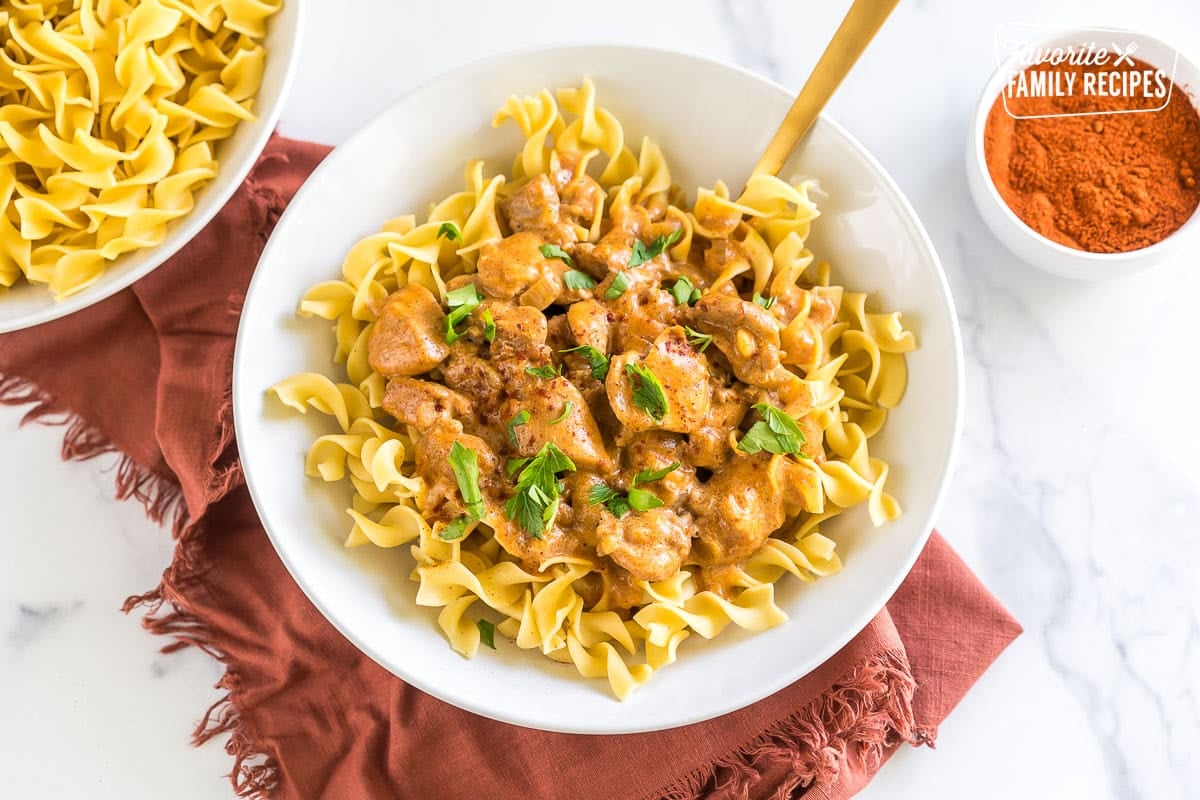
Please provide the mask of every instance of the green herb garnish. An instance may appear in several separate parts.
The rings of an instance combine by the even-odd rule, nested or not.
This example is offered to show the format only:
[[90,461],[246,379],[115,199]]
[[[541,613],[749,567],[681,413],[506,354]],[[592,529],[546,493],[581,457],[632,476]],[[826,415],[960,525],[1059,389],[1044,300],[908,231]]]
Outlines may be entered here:
[[633,480],[633,485],[636,486],[641,483],[645,483],[657,481],[662,479],[681,466],[680,462],[676,461],[665,467],[658,470],[644,470],[637,473]]
[[583,290],[595,288],[596,284],[592,277],[580,271],[572,269],[567,271],[563,274],[564,283],[568,289],[577,290]]
[[643,410],[656,422],[661,422],[669,411],[669,404],[662,385],[656,376],[647,368],[639,364],[627,364],[625,368],[627,373],[631,376],[633,385],[633,401],[635,405]]
[[636,511],[646,511],[664,505],[663,501],[651,493],[645,490],[637,488],[631,488],[628,494],[628,502],[630,507]]
[[520,470],[514,495],[505,505],[506,514],[510,520],[517,521],[521,528],[535,538],[541,539],[545,531],[552,525],[558,509],[561,486],[556,473],[576,470],[574,462],[553,443],[547,441],[536,454]]
[[563,405],[561,413],[553,419],[549,420],[549,424],[552,425],[558,424],[565,420],[570,414],[573,408],[573,402],[567,399]]
[[763,417],[763,421],[756,422],[747,432],[738,444],[736,448],[748,454],[754,454],[763,450],[780,455],[798,454],[802,456],[801,447],[806,441],[804,434],[792,417],[783,411],[767,403],[759,403],[752,406]]
[[466,531],[466,529],[472,520],[468,516],[464,515],[456,518],[446,525],[439,533],[439,538],[445,541],[453,541],[462,538]]
[[521,458],[513,458],[508,460],[506,464],[506,475],[511,478],[516,473],[520,471],[531,459],[530,457],[525,457]]
[[543,257],[547,259],[552,259],[556,258],[561,260],[569,266],[574,266],[571,256],[563,250],[560,246],[553,244],[542,244],[539,249]]
[[700,292],[691,282],[686,276],[681,276],[675,283],[670,290],[678,305],[684,305],[693,306],[698,302],[701,296]]
[[479,619],[476,624],[480,634],[481,642],[485,645],[494,650],[496,649],[494,640],[495,630],[495,625],[487,620]]
[[485,339],[490,343],[494,342],[496,334],[496,327],[493,315],[490,309],[486,309],[483,314],[484,330]]
[[605,292],[604,299],[610,301],[621,297],[628,288],[630,284],[629,276],[624,272],[617,272],[612,282],[609,287]]
[[696,348],[702,354],[712,342],[713,335],[700,332],[695,330],[688,326],[684,326],[686,333],[688,342]]
[[475,310],[483,300],[474,284],[469,284],[447,293],[447,304],[452,310],[447,316],[446,341],[451,344],[457,341],[463,334],[456,330],[457,326]]
[[588,502],[592,505],[604,505],[614,517],[621,518],[632,510],[627,496],[602,483],[592,485],[588,493]]
[[764,297],[755,291],[753,298],[753,302],[768,310],[773,307],[777,300],[776,296]]
[[528,410],[522,409],[507,423],[507,431],[509,439],[514,447],[519,447],[519,443],[516,436],[515,427],[527,424],[531,418],[531,414]]
[[606,379],[609,367],[609,358],[592,345],[581,345],[576,347],[558,351],[562,353],[578,352],[588,363],[591,369],[593,378],[602,381]]
[[636,241],[633,246],[631,259],[628,263],[628,267],[636,267],[660,255],[668,248],[681,239],[684,231],[680,228],[668,234],[658,236],[648,247],[640,240]]
[[479,472],[476,454],[456,441],[452,443],[449,457],[449,461],[456,478],[461,495],[468,513],[472,520],[478,520],[482,518],[484,511],[483,497],[479,485]]
[[603,504],[618,519],[631,511],[646,511],[664,505],[663,501],[653,494],[643,489],[638,488],[638,484],[660,480],[681,466],[679,462],[675,462],[659,470],[643,470],[635,475],[632,486],[626,495],[604,484],[595,484],[588,491],[588,502],[593,505]]
[[536,377],[548,380],[551,380],[560,375],[560,369],[550,365],[535,367],[526,367],[525,372]]
[[445,238],[451,241],[462,241],[462,235],[461,230],[456,223],[449,221],[441,223],[437,232],[437,238]]

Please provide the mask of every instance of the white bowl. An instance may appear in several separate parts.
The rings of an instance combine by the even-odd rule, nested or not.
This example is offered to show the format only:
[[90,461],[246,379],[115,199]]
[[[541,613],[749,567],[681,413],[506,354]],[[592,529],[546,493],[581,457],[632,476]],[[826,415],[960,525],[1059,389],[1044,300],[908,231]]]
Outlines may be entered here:
[[216,177],[196,193],[194,210],[169,225],[165,240],[156,247],[128,253],[109,263],[101,277],[85,289],[60,302],[44,284],[32,285],[21,278],[13,288],[0,291],[0,333],[26,328],[71,314],[107,298],[148,274],[167,260],[199,233],[224,206],[243,182],[265,147],[275,127],[288,92],[299,56],[304,0],[285,0],[282,9],[269,19],[265,45],[267,53],[262,83],[255,104],[256,119],[240,124],[231,138],[217,143],[216,156],[219,163]]
[[[1023,261],[1056,275],[1079,280],[1100,280],[1139,272],[1166,261],[1194,241],[1200,228],[1200,214],[1195,213],[1177,230],[1161,241],[1145,248],[1121,253],[1094,253],[1071,248],[1047,238],[1030,227],[1012,211],[997,191],[988,171],[984,152],[983,133],[989,112],[1008,76],[1018,66],[1018,52],[1004,60],[984,88],[970,129],[966,155],[966,169],[970,193],[985,223],[1005,246]],[[1175,61],[1177,50],[1148,35],[1122,32],[1125,37],[1137,40],[1136,58],[1168,71]],[[1200,100],[1194,92],[1200,85],[1200,70],[1179,54],[1175,76],[1175,91],[1184,91],[1200,110]],[[1064,46],[1095,38],[1095,29],[1080,29],[1049,38],[1036,44],[1046,47]]]
[[641,48],[594,46],[513,53],[462,67],[419,88],[384,111],[326,159],[292,201],[262,256],[244,306],[234,365],[234,405],[238,440],[248,486],[277,552],[308,597],[347,638],[391,672],[439,698],[484,716],[541,729],[586,733],[634,732],[684,725],[737,709],[780,689],[821,664],[865,626],[901,583],[929,536],[947,481],[960,426],[963,371],[958,327],[949,291],[936,254],[917,216],[879,164],[842,127],[822,118],[782,175],[816,175],[827,195],[809,243],[849,286],[871,290],[880,308],[902,309],[921,346],[911,357],[908,395],[872,448],[893,465],[891,490],[908,508],[897,522],[875,530],[861,508],[829,527],[846,564],[843,573],[811,584],[781,579],[777,595],[792,621],[758,635],[730,628],[711,642],[693,636],[681,646],[679,661],[659,673],[623,703],[612,699],[606,681],[582,679],[574,669],[504,642],[468,661],[451,650],[435,623],[436,610],[415,606],[409,549],[344,548],[350,489],[305,478],[304,456],[316,436],[333,431],[329,420],[313,413],[300,417],[266,394],[271,384],[303,371],[334,372],[329,324],[295,317],[298,300],[311,285],[337,277],[347,248],[394,215],[423,211],[431,199],[459,190],[465,160],[485,157],[491,170],[507,172],[523,140],[514,128],[491,129],[491,116],[509,94],[577,84],[585,74],[595,78],[600,101],[625,122],[628,142],[649,134],[663,146],[676,181],[689,190],[722,179],[740,186],[793,98],[788,91],[750,73],[695,57]]

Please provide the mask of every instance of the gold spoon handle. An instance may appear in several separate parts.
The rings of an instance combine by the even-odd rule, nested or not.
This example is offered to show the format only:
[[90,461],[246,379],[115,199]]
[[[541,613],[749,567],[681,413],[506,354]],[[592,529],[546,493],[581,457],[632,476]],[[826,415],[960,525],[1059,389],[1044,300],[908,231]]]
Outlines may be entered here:
[[753,174],[776,174],[795,146],[806,133],[837,88],[859,58],[900,0],[855,0],[753,171]]

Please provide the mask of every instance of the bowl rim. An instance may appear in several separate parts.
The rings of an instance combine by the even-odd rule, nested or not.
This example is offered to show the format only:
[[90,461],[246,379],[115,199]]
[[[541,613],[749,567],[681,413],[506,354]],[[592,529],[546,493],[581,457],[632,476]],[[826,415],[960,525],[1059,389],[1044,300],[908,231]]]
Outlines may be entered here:
[[[993,104],[999,96],[1000,78],[1011,69],[1019,54],[1015,52],[1004,58],[990,75],[982,88],[971,128],[971,164],[981,174],[983,187],[993,203],[1000,208],[1002,216],[1032,242],[1049,252],[1082,263],[1086,262],[1111,268],[1161,260],[1183,239],[1192,236],[1200,226],[1200,205],[1195,209],[1179,228],[1153,244],[1137,249],[1113,253],[1100,253],[1073,248],[1055,241],[1034,229],[1016,214],[999,193],[988,168],[984,144],[985,125]],[[1081,32],[1102,30],[1129,33],[1164,50],[1175,53],[1176,63],[1172,77],[1173,91],[1181,91],[1200,115],[1200,95],[1189,91],[1177,81],[1181,67],[1196,74],[1200,85],[1200,69],[1177,48],[1152,35],[1129,29],[1096,26],[1068,28],[1032,41],[1040,45],[1060,44],[1076,38]]]
[[[284,0],[283,9],[294,8],[294,31],[289,45],[279,90],[266,113],[249,122],[257,129],[244,163],[232,165],[222,174],[226,161],[218,167],[218,175],[228,183],[209,182],[212,190],[207,211],[201,211],[195,208],[177,222],[174,240],[149,248],[151,254],[144,264],[109,281],[104,280],[104,275],[93,285],[52,305],[12,319],[0,319],[0,334],[28,329],[71,315],[104,301],[150,274],[179,252],[202,232],[227,204],[244,182],[262,154],[275,130],[293,84],[298,67],[305,27],[307,0]],[[105,274],[113,269],[114,263],[105,265]],[[49,291],[48,287],[40,286],[40,290]]]
[[[947,275],[933,242],[912,205],[880,162],[840,124],[822,113],[818,123],[829,128],[867,164],[896,203],[906,231],[926,254],[947,313],[954,371],[950,441],[943,470],[937,477],[938,487],[917,536],[889,582],[879,584],[872,596],[878,599],[864,606],[864,611],[812,656],[812,665],[799,675],[781,669],[775,681],[761,683],[750,695],[699,713],[690,711],[669,724],[626,722],[619,728],[560,724],[527,716],[505,715],[454,691],[454,687],[431,683],[400,672],[372,643],[354,634],[326,605],[294,561],[285,542],[268,521],[267,504],[251,467],[243,470],[246,485],[261,522],[280,560],[307,598],[340,634],[384,669],[422,691],[464,710],[505,723],[544,731],[588,735],[611,735],[653,732],[704,722],[744,708],[777,692],[821,666],[861,632],[882,609],[909,574],[928,541],[945,502],[958,458],[965,415],[965,366],[961,330]],[[434,89],[439,83],[459,80],[461,75],[493,64],[556,52],[571,53],[588,50],[616,58],[636,51],[719,67],[766,85],[793,101],[796,93],[769,78],[722,59],[666,47],[601,43],[583,43],[575,45],[528,46],[501,52],[458,64],[416,85],[391,100],[359,126],[316,167],[296,194],[303,192],[308,182],[336,168],[346,147],[391,116],[394,108],[410,101],[414,95]],[[232,399],[235,431],[248,429],[250,414],[261,415],[261,404],[250,401],[259,393],[250,376],[243,376],[243,348],[247,348],[246,315],[243,311],[235,345],[232,378]],[[257,295],[265,290],[265,272],[257,267],[246,292],[243,310],[253,307]],[[273,232],[259,258],[261,266],[281,245]],[[281,227],[296,207],[294,202],[287,207],[276,224]]]

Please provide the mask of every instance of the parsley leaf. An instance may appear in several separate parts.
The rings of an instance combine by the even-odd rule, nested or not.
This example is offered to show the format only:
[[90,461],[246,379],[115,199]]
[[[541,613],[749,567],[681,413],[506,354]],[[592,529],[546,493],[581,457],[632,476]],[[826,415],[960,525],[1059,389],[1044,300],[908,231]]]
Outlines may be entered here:
[[494,342],[496,334],[496,327],[493,315],[490,309],[486,309],[483,314],[484,330],[485,339],[490,343]]
[[457,326],[475,310],[483,300],[474,284],[469,284],[447,293],[447,303],[452,310],[446,317],[446,341],[451,344],[461,338],[462,334],[456,330]]
[[592,485],[588,493],[588,502],[592,505],[604,505],[614,517],[620,518],[632,511],[627,496],[602,483]]
[[543,258],[550,259],[556,258],[561,260],[569,266],[574,266],[571,256],[563,250],[560,246],[553,244],[542,244],[539,249]]
[[553,522],[558,510],[560,489],[557,472],[576,470],[575,464],[564,452],[551,442],[546,442],[535,456],[522,467],[518,476],[515,494],[505,505],[506,514],[510,520],[514,520],[531,536],[540,539]]
[[567,399],[563,405],[561,413],[553,419],[549,420],[548,424],[553,425],[558,424],[565,420],[570,414],[573,408],[573,402]]
[[559,369],[551,365],[545,365],[537,367],[526,367],[525,372],[536,377],[548,380],[551,380],[560,375]]
[[684,326],[687,336],[687,341],[697,349],[702,354],[712,342],[713,338],[712,334],[706,334],[695,330],[688,326]]
[[437,238],[445,238],[451,241],[462,241],[462,235],[461,230],[456,223],[450,221],[441,223],[437,232]]
[[759,403],[752,406],[765,420],[756,422],[737,445],[737,449],[748,454],[754,454],[763,450],[780,455],[798,454],[802,456],[801,447],[806,441],[804,434],[792,417],[785,412],[767,403]]
[[484,511],[483,497],[479,485],[479,474],[477,458],[475,453],[458,442],[453,441],[449,456],[449,461],[456,478],[467,511],[472,520],[478,520],[482,518]]
[[626,364],[626,372],[631,376],[633,387],[633,401],[635,405],[643,410],[656,422],[661,422],[665,417],[669,409],[669,404],[662,385],[656,376],[647,368],[640,364]]
[[755,291],[753,298],[753,302],[768,310],[773,307],[777,300],[776,296],[764,297]]
[[628,494],[628,503],[631,508],[637,511],[644,511],[663,506],[663,501],[651,493],[643,489],[637,488],[631,488]]
[[522,409],[507,423],[508,438],[514,447],[519,447],[519,443],[516,436],[515,427],[527,424],[531,418],[531,414],[528,410]]
[[622,296],[629,287],[630,281],[627,273],[618,271],[614,277],[612,282],[609,287],[605,292],[604,297],[605,300],[614,300]]
[[667,249],[681,239],[684,231],[680,228],[668,234],[658,236],[648,247],[640,239],[634,243],[631,259],[628,263],[628,267],[636,267],[660,255]]
[[462,538],[471,520],[468,516],[464,515],[453,520],[441,529],[438,537],[444,541],[453,541]]
[[681,466],[680,462],[676,461],[665,467],[658,470],[644,470],[637,473],[633,480],[633,484],[636,488],[637,484],[657,481],[662,479]]
[[609,358],[592,345],[581,345],[576,347],[558,351],[562,353],[578,352],[588,363],[591,368],[593,378],[602,381],[606,379],[609,368]]
[[506,464],[506,475],[511,478],[516,473],[522,469],[531,459],[530,457],[525,457],[523,458],[517,458],[509,459]]
[[574,269],[566,271],[563,275],[564,283],[568,289],[577,290],[583,290],[595,288],[596,284],[593,278],[585,273]]
[[487,620],[479,619],[476,624],[480,634],[481,643],[494,650],[496,649],[494,640],[495,630],[495,625]]
[[678,305],[695,305],[701,297],[701,293],[686,276],[680,276],[670,290]]

